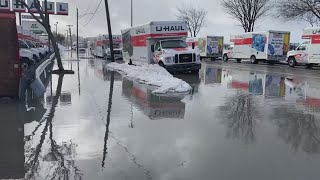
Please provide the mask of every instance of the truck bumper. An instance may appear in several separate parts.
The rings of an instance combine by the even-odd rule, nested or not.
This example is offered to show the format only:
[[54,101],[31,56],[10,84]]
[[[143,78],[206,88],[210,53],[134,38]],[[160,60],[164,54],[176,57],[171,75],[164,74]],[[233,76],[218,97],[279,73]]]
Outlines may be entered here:
[[190,63],[186,64],[180,64],[168,65],[164,67],[170,72],[188,71],[192,71],[201,69],[201,63]]

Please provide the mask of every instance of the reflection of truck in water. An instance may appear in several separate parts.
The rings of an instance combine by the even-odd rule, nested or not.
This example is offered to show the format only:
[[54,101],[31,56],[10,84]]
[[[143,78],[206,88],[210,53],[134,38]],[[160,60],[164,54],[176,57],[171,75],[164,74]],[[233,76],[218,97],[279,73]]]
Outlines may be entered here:
[[210,58],[213,60],[218,59],[216,58],[221,58],[223,54],[223,50],[224,38],[223,36],[206,36],[208,37],[198,38],[188,38],[187,41],[189,47],[192,47],[193,43],[194,45],[196,50],[198,50],[200,54],[201,59],[206,58]]
[[186,40],[188,34],[187,23],[180,21],[158,21],[154,22],[151,22],[145,25],[130,28],[122,31],[123,53],[124,59],[129,61],[129,64],[144,64],[153,63],[158,64],[163,67],[170,71],[186,71],[199,72],[199,68],[201,70],[200,55],[198,52],[193,49],[188,47]]
[[[95,76],[104,81],[110,81],[111,79],[111,75],[112,71],[107,70],[106,65],[107,64],[103,61],[98,59],[94,60],[93,59],[93,64],[94,72]],[[114,72],[114,80],[117,81],[121,81],[122,79],[122,75],[120,73],[116,72]]]
[[124,78],[123,80],[122,89],[123,96],[127,98],[133,103],[137,105],[140,110],[152,120],[168,118],[177,119],[184,119],[185,111],[185,103],[181,101],[184,98],[180,97],[163,97],[152,94],[152,90],[145,85],[132,81],[128,80]]
[[205,70],[204,82],[206,85],[209,84],[221,84],[222,80],[222,69],[220,68],[215,67],[211,66],[207,66],[203,69]]

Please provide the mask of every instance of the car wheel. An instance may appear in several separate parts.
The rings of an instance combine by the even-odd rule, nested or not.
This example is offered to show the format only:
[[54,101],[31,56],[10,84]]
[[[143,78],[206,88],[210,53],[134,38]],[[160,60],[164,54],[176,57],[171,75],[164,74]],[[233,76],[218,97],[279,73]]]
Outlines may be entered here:
[[242,59],[236,59],[237,62],[240,63]]
[[228,58],[227,54],[224,54],[223,59],[224,62],[227,62],[229,58]]
[[250,58],[251,63],[254,64],[258,64],[258,61],[254,55],[253,54]]
[[295,58],[294,57],[290,57],[288,60],[288,65],[291,67],[295,67],[297,63],[296,62]]
[[29,67],[29,63],[30,65],[29,60],[30,59],[23,58],[20,60],[21,68],[23,71],[24,71],[28,69]]

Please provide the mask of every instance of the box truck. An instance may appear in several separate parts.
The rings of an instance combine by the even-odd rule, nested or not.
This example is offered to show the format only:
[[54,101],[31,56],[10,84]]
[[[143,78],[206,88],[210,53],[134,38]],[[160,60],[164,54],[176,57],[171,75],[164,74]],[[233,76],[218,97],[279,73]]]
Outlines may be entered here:
[[[102,58],[107,57],[105,58],[109,59],[111,58],[110,43],[109,39],[109,35],[101,35],[103,36],[99,36],[95,42],[94,50],[93,51],[94,56]],[[114,58],[117,59],[123,59],[122,52],[122,46],[121,35],[113,35],[112,38],[113,38],[113,42]]]
[[195,45],[195,49],[199,51],[201,60],[202,59],[206,58],[210,58],[212,60],[214,60],[218,58],[221,58],[223,54],[224,37],[222,36],[205,36],[207,37],[195,38],[187,38],[187,42],[189,47],[192,47],[193,43]]
[[287,56],[287,61],[290,67],[294,67],[298,64],[302,64],[308,66],[306,67],[310,68],[314,65],[320,63],[320,27],[317,27],[313,28],[307,28],[303,30],[302,40],[303,39],[307,39],[307,41],[303,43],[294,50],[289,52]]
[[157,21],[155,22],[151,22],[147,24],[135,27],[130,28],[122,31],[123,55],[124,59],[129,61],[129,64],[134,64],[153,63],[158,64],[166,69],[171,72],[178,71],[187,71],[198,72],[201,68],[200,55],[195,49],[188,47],[186,40],[188,33],[187,23],[180,21]]
[[270,30],[265,32],[253,32],[236,35],[231,35],[230,40],[233,44],[224,52],[223,59],[224,61],[228,61],[228,59],[236,59],[239,63],[243,59],[250,59],[251,63],[256,64],[260,61],[266,61],[270,64],[274,64],[276,62],[281,60],[285,60],[288,52],[290,39],[290,32],[282,31],[274,31]]

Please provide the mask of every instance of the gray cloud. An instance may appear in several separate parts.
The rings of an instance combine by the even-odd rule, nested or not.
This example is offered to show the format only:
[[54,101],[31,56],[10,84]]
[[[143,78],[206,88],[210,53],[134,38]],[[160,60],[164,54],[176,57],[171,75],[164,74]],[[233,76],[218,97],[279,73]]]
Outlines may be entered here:
[[[192,2],[193,5],[198,7],[207,9],[208,13],[206,26],[200,31],[200,36],[209,35],[223,35],[228,42],[230,34],[239,33],[243,32],[242,28],[232,19],[225,13],[220,5],[221,0],[200,0],[196,2]],[[134,23],[135,25],[157,20],[176,20],[175,13],[176,15],[175,7],[180,4],[185,3],[192,3],[188,0],[134,0]],[[58,30],[61,32],[65,32],[66,28],[66,24],[76,24],[76,7],[79,7],[79,14],[94,12],[100,0],[60,0],[62,1],[69,2],[69,16],[51,16],[51,24],[59,22]],[[129,27],[130,23],[130,0],[109,0],[110,11],[111,15],[113,34],[120,34],[121,29]],[[260,21],[257,25],[256,31],[262,31],[271,29],[274,30],[282,30],[291,31],[292,33],[291,39],[296,42],[300,41],[302,30],[307,24],[300,22],[284,22],[271,16],[269,16]],[[107,34],[107,28],[106,17],[104,7],[104,0],[103,2],[92,20],[86,27],[85,25],[90,19],[91,15],[88,15],[80,19],[80,27],[79,32],[81,36],[96,36],[100,34]],[[75,33],[75,25],[73,29]]]

